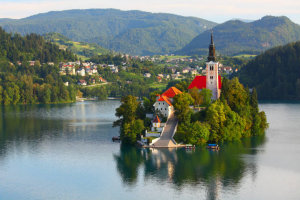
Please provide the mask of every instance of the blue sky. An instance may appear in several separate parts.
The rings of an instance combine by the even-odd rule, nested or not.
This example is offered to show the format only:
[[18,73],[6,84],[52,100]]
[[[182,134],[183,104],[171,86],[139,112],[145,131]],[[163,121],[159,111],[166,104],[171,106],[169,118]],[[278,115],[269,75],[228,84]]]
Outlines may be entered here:
[[250,19],[258,19],[266,15],[280,16],[285,15],[300,25],[300,0],[0,0],[0,18],[23,18],[35,14],[45,12],[72,9],[103,8],[114,8],[124,10],[140,10],[152,12],[161,12],[172,13],[187,16],[193,16],[202,18],[221,23],[222,22],[235,18]]

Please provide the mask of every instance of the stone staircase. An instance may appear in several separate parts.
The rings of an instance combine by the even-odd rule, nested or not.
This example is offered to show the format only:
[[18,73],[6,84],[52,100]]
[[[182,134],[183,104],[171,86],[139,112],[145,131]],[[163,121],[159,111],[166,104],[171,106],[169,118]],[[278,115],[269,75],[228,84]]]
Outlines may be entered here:
[[151,145],[154,147],[160,148],[167,147],[165,148],[173,147],[177,147],[177,145],[173,138],[174,134],[175,134],[178,122],[178,121],[174,115],[174,113],[172,113],[168,119],[165,126],[163,131],[159,139],[153,144]]

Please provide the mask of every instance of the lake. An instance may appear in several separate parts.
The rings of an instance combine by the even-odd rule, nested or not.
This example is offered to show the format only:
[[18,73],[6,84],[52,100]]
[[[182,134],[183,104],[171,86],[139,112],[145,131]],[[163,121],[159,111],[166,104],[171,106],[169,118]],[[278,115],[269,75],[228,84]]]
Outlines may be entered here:
[[208,200],[221,199],[233,199],[251,200],[268,199],[277,200],[288,199],[300,200],[300,104],[294,103],[266,103],[260,104],[260,108],[266,112],[270,126],[264,137],[249,138],[237,143],[222,144],[220,151],[216,152],[200,148],[193,151],[188,151],[184,149],[145,149],[124,146],[119,143],[112,143],[111,138],[118,135],[118,128],[112,128],[112,122],[116,119],[114,115],[115,110],[119,105],[119,101],[103,101],[99,102],[84,102],[61,105],[36,105],[6,106],[1,108],[0,123],[0,200],[20,200],[61,199],[65,200],[124,199],[136,200],[141,199],[204,199]]

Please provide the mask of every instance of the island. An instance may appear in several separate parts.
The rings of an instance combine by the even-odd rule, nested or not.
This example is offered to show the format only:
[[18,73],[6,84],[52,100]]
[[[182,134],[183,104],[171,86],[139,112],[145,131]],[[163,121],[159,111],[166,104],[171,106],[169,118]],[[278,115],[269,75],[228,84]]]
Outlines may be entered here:
[[186,144],[199,145],[204,145],[208,143],[215,143],[239,140],[244,137],[249,137],[263,134],[268,126],[266,115],[263,111],[259,111],[257,95],[255,88],[250,89],[243,86],[236,77],[230,80],[226,78],[221,78],[218,73],[220,63],[216,60],[214,40],[211,33],[211,41],[209,47],[209,53],[206,64],[206,76],[196,76],[186,89],[187,91],[182,91],[177,88],[186,88],[186,82],[183,81],[177,84],[178,87],[171,87],[161,94],[155,93],[150,94],[150,99],[144,97],[143,101],[138,101],[136,97],[129,95],[122,98],[120,107],[116,109],[116,116],[120,118],[114,122],[114,126],[120,126],[120,138],[122,142],[129,144],[139,144],[145,147],[177,147],[186,146]]

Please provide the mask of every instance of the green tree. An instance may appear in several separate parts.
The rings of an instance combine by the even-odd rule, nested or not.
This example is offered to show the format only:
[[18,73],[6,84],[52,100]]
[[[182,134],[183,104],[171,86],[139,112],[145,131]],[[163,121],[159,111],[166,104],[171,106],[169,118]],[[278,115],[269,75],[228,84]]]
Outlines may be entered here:
[[173,105],[175,110],[175,114],[178,119],[180,123],[190,123],[191,118],[192,110],[190,107],[194,102],[194,100],[189,93],[183,93],[179,94],[174,97],[174,101]]
[[203,105],[206,106],[207,106],[211,103],[212,91],[209,89],[204,88],[204,90],[203,88],[200,92],[200,96],[202,97],[203,101]]

